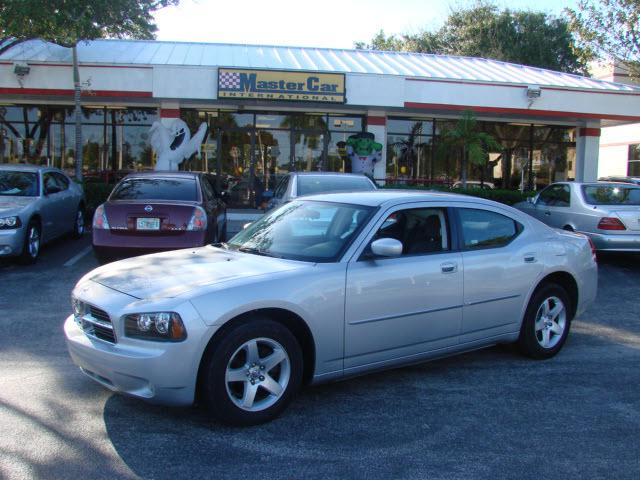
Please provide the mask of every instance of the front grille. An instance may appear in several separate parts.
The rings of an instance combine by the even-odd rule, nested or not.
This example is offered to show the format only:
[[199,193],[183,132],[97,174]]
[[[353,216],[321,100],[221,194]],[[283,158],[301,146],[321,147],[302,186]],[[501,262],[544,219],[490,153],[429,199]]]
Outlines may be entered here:
[[89,311],[92,317],[96,318],[102,322],[108,323],[112,323],[111,322],[109,315],[103,310],[93,306],[89,305]]
[[103,310],[87,304],[88,309],[88,313],[81,317],[81,326],[84,332],[88,335],[107,342],[115,344],[116,342],[116,336],[109,315]]

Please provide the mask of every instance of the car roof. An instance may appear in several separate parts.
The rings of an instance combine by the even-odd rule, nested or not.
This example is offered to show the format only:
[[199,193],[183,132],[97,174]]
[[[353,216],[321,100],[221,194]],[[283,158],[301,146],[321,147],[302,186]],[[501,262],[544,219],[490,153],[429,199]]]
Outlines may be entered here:
[[344,176],[362,178],[362,177],[369,178],[363,174],[352,173],[332,172],[289,172],[289,175],[304,176],[335,176],[346,177]]
[[398,204],[422,201],[449,201],[453,200],[488,205],[496,205],[493,201],[467,195],[444,192],[428,191],[423,190],[419,191],[386,189],[380,190],[337,193],[328,193],[305,196],[299,200],[307,200],[341,203],[345,203],[366,206],[379,206],[387,204]]
[[59,171],[59,169],[51,167],[41,165],[23,164],[12,164],[6,163],[4,164],[0,164],[0,170],[8,170],[24,172],[37,172],[41,170],[50,170]]
[[186,171],[145,171],[141,172],[133,172],[126,175],[123,179],[137,178],[142,177],[151,177],[170,178],[181,177],[190,178],[194,178],[200,175],[200,172]]

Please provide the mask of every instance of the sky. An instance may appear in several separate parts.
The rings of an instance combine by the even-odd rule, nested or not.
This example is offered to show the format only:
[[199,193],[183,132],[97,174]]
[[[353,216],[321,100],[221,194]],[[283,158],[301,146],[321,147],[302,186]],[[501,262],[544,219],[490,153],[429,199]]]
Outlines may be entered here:
[[[301,0],[182,0],[179,6],[166,8],[156,13],[157,35],[158,40],[213,43],[227,43],[338,48],[353,48],[355,41],[369,42],[381,28],[387,34],[416,33],[422,30],[434,30],[440,27],[453,7],[469,7],[475,4],[474,0]],[[496,0],[498,7],[539,11],[560,16],[565,7],[576,8],[577,0]]]

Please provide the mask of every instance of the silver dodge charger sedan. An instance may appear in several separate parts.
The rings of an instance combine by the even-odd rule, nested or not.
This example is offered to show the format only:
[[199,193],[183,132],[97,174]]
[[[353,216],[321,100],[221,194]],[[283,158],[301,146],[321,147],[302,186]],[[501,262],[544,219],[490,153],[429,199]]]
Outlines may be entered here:
[[560,182],[549,185],[537,195],[526,202],[519,203],[513,206],[531,215],[550,226],[570,231],[580,232],[590,237],[597,251],[640,252],[640,187],[632,184],[604,182],[583,183],[579,182]]
[[64,328],[71,357],[84,373],[109,389],[157,403],[188,406],[197,398],[222,422],[244,426],[269,421],[282,412],[302,384],[314,384],[441,357],[501,343],[515,343],[524,354],[537,359],[553,357],[565,344],[572,320],[596,298],[597,270],[593,248],[586,236],[552,229],[516,209],[490,201],[461,195],[386,190],[313,196],[288,203],[251,224],[227,243],[133,258],[101,267],[82,277],[72,292],[73,314],[67,318]]
[[44,166],[3,164],[0,167],[0,257],[18,257],[22,263],[34,263],[39,255],[41,245],[64,234],[71,233],[78,239],[84,232],[84,195],[81,187],[74,182],[61,170]]

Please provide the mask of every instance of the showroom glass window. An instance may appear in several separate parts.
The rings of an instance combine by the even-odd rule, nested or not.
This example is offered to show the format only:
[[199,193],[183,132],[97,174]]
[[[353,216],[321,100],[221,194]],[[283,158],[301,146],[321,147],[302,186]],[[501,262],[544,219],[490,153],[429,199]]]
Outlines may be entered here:
[[423,183],[427,180],[446,178],[448,172],[434,162],[433,147],[434,122],[430,120],[418,119],[388,118],[387,123],[387,176],[396,179],[400,183]]
[[[75,122],[73,106],[54,106],[17,105],[0,107],[0,163],[11,163],[24,162],[54,166],[72,171],[75,163]],[[143,169],[152,167],[152,153],[149,142],[148,130],[157,118],[157,110],[153,108],[125,108],[87,107],[82,109],[82,126],[83,164],[86,171],[90,172],[117,169]]]

